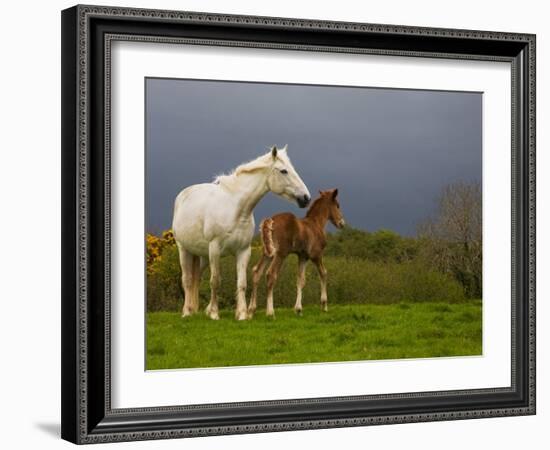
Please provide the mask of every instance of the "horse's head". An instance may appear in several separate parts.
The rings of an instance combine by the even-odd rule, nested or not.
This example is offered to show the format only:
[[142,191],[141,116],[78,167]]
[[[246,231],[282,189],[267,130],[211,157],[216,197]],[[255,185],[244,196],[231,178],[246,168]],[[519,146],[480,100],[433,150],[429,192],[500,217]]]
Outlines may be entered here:
[[274,193],[292,202],[297,202],[298,206],[302,208],[306,207],[309,203],[311,198],[310,194],[306,186],[294,168],[287,154],[287,146],[285,145],[282,149],[278,149],[274,145],[271,150],[271,162],[270,171],[267,180],[269,190]]
[[339,203],[337,199],[338,193],[338,189],[333,189],[331,190],[323,191],[319,191],[321,195],[324,200],[324,204],[328,210],[328,217],[332,224],[336,227],[342,229],[345,225],[345,221],[342,212],[341,212]]

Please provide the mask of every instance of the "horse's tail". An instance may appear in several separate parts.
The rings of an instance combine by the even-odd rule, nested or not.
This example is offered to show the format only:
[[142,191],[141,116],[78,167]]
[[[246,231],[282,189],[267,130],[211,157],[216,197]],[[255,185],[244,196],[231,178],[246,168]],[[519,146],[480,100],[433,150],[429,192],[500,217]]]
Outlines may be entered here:
[[276,248],[273,239],[273,224],[274,222],[272,218],[267,218],[261,222],[260,227],[261,238],[263,246],[263,251],[266,256],[271,257],[275,255]]

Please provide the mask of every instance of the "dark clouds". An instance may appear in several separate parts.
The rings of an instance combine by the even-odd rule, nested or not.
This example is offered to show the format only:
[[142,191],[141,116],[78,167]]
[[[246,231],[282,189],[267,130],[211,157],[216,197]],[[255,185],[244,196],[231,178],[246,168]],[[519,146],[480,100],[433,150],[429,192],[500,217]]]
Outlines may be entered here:
[[[319,189],[339,188],[341,205],[347,221],[353,226],[373,231],[380,228],[388,228],[403,234],[414,234],[417,223],[433,211],[435,198],[443,185],[458,180],[481,180],[482,140],[481,119],[482,95],[478,93],[403,90],[182,80],[148,79],[146,92],[147,166],[147,230],[155,232],[170,228],[174,198],[183,188],[192,184],[211,181],[213,177],[263,153],[269,145],[289,145],[289,156],[314,197]],[[302,216],[304,211],[269,193],[254,210],[257,221],[276,212],[290,211]]]

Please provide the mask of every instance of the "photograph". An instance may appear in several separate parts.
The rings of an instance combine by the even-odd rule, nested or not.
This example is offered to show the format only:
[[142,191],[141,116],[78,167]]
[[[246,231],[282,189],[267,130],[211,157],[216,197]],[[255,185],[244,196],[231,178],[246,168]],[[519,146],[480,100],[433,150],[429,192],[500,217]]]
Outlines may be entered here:
[[483,92],[146,77],[144,81],[145,129],[145,203],[144,246],[145,370],[156,370],[457,357],[483,356],[483,261],[482,228]]

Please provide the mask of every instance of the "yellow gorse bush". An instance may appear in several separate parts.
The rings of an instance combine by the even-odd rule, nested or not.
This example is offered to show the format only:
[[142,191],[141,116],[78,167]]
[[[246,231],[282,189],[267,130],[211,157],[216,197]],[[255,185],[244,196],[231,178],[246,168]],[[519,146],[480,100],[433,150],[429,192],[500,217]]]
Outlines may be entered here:
[[155,263],[161,260],[163,250],[167,247],[171,246],[175,244],[174,236],[173,235],[172,230],[164,231],[160,237],[153,234],[147,233],[146,236],[146,247],[147,269],[147,273],[154,273]]

